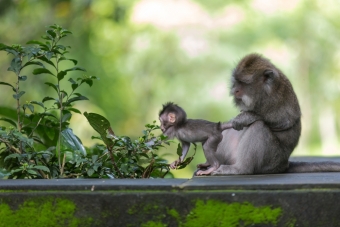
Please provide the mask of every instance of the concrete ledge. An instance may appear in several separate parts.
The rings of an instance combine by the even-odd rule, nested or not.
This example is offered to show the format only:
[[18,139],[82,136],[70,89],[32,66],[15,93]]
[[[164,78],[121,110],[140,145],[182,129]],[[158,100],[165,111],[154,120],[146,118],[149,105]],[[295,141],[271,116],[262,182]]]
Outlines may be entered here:
[[280,174],[213,177],[196,177],[192,179],[105,180],[101,179],[67,179],[45,180],[0,180],[0,226],[112,226],[257,226],[340,226],[340,173],[309,173],[307,174]]

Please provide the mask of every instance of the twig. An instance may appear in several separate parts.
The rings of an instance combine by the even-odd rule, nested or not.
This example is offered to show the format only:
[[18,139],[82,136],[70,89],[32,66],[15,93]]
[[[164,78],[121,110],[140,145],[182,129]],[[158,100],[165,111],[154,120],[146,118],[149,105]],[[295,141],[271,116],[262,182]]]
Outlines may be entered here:
[[111,161],[114,167],[120,178],[123,178],[123,176],[118,167],[119,166],[117,166],[112,153],[112,147],[107,147],[109,155],[110,155]]
[[0,141],[6,144],[6,146],[10,148],[11,150],[19,154],[21,154],[20,150],[11,145],[9,141],[3,140],[5,139],[0,138]]
[[153,165],[155,161],[155,159],[152,159],[149,166],[147,166],[145,171],[143,173],[142,178],[149,178],[151,173],[153,169]]

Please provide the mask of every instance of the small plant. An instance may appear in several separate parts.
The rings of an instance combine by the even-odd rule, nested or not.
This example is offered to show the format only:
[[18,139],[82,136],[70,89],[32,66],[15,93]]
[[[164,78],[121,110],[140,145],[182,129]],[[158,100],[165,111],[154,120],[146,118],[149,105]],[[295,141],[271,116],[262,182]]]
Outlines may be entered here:
[[[8,87],[12,89],[15,102],[15,116],[9,114],[4,117],[0,117],[0,121],[6,121],[12,126],[8,127],[0,126],[0,178],[9,178],[13,179],[22,178],[30,179],[35,178],[69,178],[82,177],[117,178],[143,178],[172,176],[169,172],[169,166],[164,159],[160,158],[156,153],[159,148],[168,143],[165,136],[155,136],[153,132],[160,127],[154,124],[147,124],[142,136],[135,140],[125,136],[116,136],[112,130],[109,121],[102,116],[94,113],[84,113],[90,124],[101,136],[93,138],[102,140],[104,144],[97,144],[90,149],[86,150],[79,139],[73,133],[69,125],[73,113],[82,113],[74,107],[74,103],[89,99],[76,91],[79,87],[86,84],[91,87],[96,77],[84,75],[75,79],[71,77],[66,82],[66,78],[74,71],[86,71],[77,65],[77,60],[65,57],[71,47],[60,44],[61,40],[68,36],[71,32],[57,25],[53,25],[48,27],[42,41],[33,40],[28,42],[29,46],[14,45],[10,46],[0,43],[0,51],[4,51],[13,56],[8,70],[13,72],[16,79],[14,83],[0,81],[0,85]],[[45,83],[56,95],[43,97],[41,101],[28,101],[23,103],[22,98],[27,93],[22,88],[22,83],[29,79],[30,75],[22,75],[23,70],[31,66],[35,66],[31,72],[34,76],[44,74],[49,76]],[[63,68],[66,61],[71,62],[74,66]],[[69,85],[67,90],[65,84]]]
[[[136,140],[131,140],[131,138],[124,136],[116,136],[113,131],[108,120],[99,114],[85,112],[84,114],[93,128],[99,133],[100,137],[92,137],[104,141],[105,146],[98,147],[102,155],[100,157],[105,156],[106,160],[110,160],[111,171],[108,175],[109,177],[118,178],[140,178],[159,177],[164,178],[169,172],[169,164],[155,153],[164,144],[168,144],[166,136],[162,135],[157,138],[152,131],[159,129],[159,125],[155,125],[155,121],[151,124],[145,125],[146,129],[143,131],[143,135]],[[97,161],[97,155],[93,158]],[[94,172],[95,168],[91,171]]]
[[[78,61],[65,57],[70,47],[59,44],[61,40],[71,34],[71,32],[57,25],[53,25],[48,27],[44,36],[42,36],[43,42],[33,40],[28,42],[29,46],[14,45],[10,46],[0,43],[0,50],[5,51],[13,56],[10,66],[7,70],[14,72],[16,79],[15,85],[13,84],[1,81],[0,84],[12,88],[16,106],[16,120],[9,118],[0,118],[0,120],[10,123],[13,127],[8,128],[2,127],[0,133],[0,143],[5,144],[0,149],[0,156],[4,161],[3,166],[7,169],[11,169],[11,177],[16,178],[46,178],[59,176],[63,176],[66,157],[66,152],[71,147],[81,151],[85,154],[85,150],[83,146],[73,147],[64,138],[70,136],[74,142],[79,140],[68,127],[73,112],[81,114],[79,110],[73,107],[74,102],[89,99],[75,91],[82,85],[87,84],[92,87],[93,81],[97,77],[89,76],[83,76],[76,79],[69,78],[70,89],[67,92],[62,82],[71,71],[85,71],[85,69],[76,66]],[[22,75],[22,71],[29,66],[39,66],[33,69],[32,75],[48,74],[54,81],[44,83],[51,87],[55,93],[55,97],[45,97],[40,101],[30,101],[22,104],[21,99],[26,92],[21,89],[21,84],[27,80],[28,76]],[[52,154],[39,155],[35,155],[36,150],[45,148],[48,152],[55,151],[58,159],[56,161]],[[67,61],[73,62],[74,66],[70,68],[62,68],[62,62]],[[49,156],[49,168],[33,167],[44,165],[46,155]],[[26,173],[22,177],[18,172]],[[52,106],[47,104],[52,101]],[[35,171],[34,168],[41,171],[39,172]],[[38,112],[36,107],[41,108]],[[31,161],[35,158],[35,162]]]

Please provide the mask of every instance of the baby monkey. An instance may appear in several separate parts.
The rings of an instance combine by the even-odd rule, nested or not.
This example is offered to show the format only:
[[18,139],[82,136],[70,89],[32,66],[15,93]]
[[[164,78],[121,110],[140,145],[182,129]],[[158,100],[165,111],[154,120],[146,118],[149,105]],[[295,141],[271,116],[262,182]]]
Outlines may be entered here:
[[198,119],[187,119],[185,111],[181,107],[171,102],[169,102],[163,105],[163,109],[159,113],[159,118],[161,125],[160,127],[164,135],[168,136],[170,139],[177,138],[181,142],[182,146],[182,156],[177,160],[170,164],[170,169],[175,169],[185,158],[190,147],[190,143],[201,142],[203,147],[205,158],[206,156],[206,163],[197,164],[197,168],[209,168],[206,170],[198,170],[196,175],[207,175],[214,171],[219,167],[219,163],[216,157],[216,150],[218,145],[221,141],[223,137],[221,132],[226,129],[230,128],[230,126],[226,124],[216,123],[204,120]]

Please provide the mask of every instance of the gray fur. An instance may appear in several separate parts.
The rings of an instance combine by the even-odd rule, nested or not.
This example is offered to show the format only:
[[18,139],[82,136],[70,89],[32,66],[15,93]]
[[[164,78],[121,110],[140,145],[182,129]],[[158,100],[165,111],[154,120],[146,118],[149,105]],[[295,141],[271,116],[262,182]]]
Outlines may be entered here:
[[[198,119],[187,119],[185,111],[180,107],[173,103],[170,102],[165,104],[159,114],[161,125],[161,129],[165,135],[171,138],[177,138],[181,142],[182,146],[182,156],[177,160],[170,164],[170,168],[176,168],[177,165],[184,161],[184,159],[190,147],[190,143],[201,142],[202,144],[204,153],[207,160],[207,163],[198,164],[198,168],[210,167],[210,170],[202,170],[196,173],[199,175],[207,174],[215,170],[219,167],[219,163],[216,157],[216,150],[218,145],[222,139],[222,131],[226,128],[230,128],[231,126],[222,124],[222,126],[220,122],[216,123],[204,120]],[[169,114],[175,114],[176,121],[172,123],[169,119]]]
[[290,82],[286,76],[267,59],[257,54],[251,54],[244,57],[237,65],[232,74],[232,83],[231,94],[234,98],[235,105],[240,109],[241,113],[226,124],[233,127],[222,132],[223,139],[218,145],[216,155],[219,162],[220,166],[217,170],[212,172],[212,175],[251,174],[282,173],[285,172],[310,172],[333,171],[340,171],[340,164],[329,162],[312,163],[296,162],[288,162],[289,157],[298,143],[301,131],[301,113],[299,104],[296,95]]

